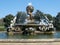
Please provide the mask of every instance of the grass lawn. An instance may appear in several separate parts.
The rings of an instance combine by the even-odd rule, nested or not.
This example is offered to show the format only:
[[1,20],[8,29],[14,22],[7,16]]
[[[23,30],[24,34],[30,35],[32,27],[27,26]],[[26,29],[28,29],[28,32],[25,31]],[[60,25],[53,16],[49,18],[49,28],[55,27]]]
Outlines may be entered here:
[[5,31],[5,27],[4,26],[0,26],[0,31]]

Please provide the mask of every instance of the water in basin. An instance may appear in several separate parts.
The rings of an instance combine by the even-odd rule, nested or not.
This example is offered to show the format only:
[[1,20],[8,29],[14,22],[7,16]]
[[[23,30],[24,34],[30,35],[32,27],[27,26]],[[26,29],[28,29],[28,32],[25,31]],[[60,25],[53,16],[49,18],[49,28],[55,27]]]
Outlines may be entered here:
[[30,35],[23,35],[19,34],[9,35],[5,32],[0,32],[0,39],[45,39],[56,38],[60,38],[60,31],[56,31],[56,33],[52,34],[42,34]]

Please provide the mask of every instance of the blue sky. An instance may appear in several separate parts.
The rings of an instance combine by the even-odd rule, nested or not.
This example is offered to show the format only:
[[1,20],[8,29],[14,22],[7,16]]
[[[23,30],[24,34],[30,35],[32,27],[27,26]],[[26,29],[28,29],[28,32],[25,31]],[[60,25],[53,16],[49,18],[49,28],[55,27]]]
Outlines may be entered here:
[[35,10],[34,11],[38,10],[37,9],[43,12],[44,13],[51,14],[52,16],[56,16],[59,11],[60,13],[60,0],[0,0],[0,18],[2,18],[9,14],[11,14],[16,15],[18,11],[25,11],[26,13],[26,6],[29,5],[27,4],[31,2],[34,7]]

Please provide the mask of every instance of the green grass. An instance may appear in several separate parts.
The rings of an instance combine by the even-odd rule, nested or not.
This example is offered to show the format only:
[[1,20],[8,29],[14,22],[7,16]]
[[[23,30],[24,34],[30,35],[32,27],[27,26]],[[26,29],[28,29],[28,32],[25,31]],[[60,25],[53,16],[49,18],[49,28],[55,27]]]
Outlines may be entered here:
[[0,28],[4,28],[4,26],[0,26]]
[[5,31],[5,27],[4,26],[0,26],[0,31]]

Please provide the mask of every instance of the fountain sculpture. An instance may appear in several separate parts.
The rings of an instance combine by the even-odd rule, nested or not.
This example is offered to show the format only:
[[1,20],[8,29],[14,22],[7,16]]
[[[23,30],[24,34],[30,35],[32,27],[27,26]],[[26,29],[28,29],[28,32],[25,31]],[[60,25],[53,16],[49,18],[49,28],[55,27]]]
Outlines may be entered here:
[[[41,21],[39,21],[39,23],[37,24],[35,23],[35,19],[33,18],[32,12],[34,11],[34,7],[30,4],[26,7],[26,11],[27,11],[28,17],[25,20],[24,24],[17,24],[15,23],[17,18],[16,17],[11,21],[11,24],[10,24],[10,31],[13,30],[17,32],[18,31],[19,32],[19,31],[23,33],[26,33],[27,34],[27,33],[30,33],[31,34],[31,33],[36,33],[37,32],[37,33],[39,32],[40,33],[40,32],[44,32],[44,33],[48,31],[49,32],[54,30],[54,27],[53,24],[49,22],[49,19],[45,16],[45,19],[40,19]],[[37,31],[39,31],[37,32]]]

